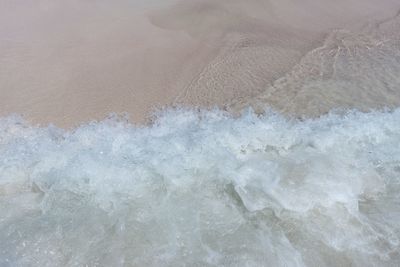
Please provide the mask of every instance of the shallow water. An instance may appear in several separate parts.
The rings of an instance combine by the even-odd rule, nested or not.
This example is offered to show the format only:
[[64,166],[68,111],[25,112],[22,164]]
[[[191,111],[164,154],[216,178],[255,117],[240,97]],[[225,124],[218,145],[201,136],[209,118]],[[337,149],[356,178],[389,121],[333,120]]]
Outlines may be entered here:
[[318,116],[336,108],[349,109],[356,109],[365,111],[390,107],[395,108],[400,106],[400,78],[398,74],[400,70],[400,11],[394,16],[381,21],[372,21],[366,24],[360,29],[355,31],[342,28],[334,30],[327,34],[319,46],[306,53],[292,69],[274,81],[271,86],[265,86],[259,94],[238,98],[232,101],[231,109],[238,110],[250,106],[263,110],[266,104],[283,113],[295,116]]
[[0,266],[272,266],[398,266],[400,262],[400,109],[394,111],[365,113],[349,112],[341,115],[329,114],[314,120],[291,120],[270,112],[260,118],[249,111],[236,119],[218,110],[199,112],[187,110],[172,110],[161,113],[152,127],[136,127],[116,117],[100,122],[93,122],[67,132],[53,127],[32,127],[16,116],[0,119]]
[[[305,38],[301,30],[293,38],[275,44],[269,31],[265,40],[260,33],[249,34],[246,26],[224,36],[228,44],[199,74],[177,99],[176,104],[224,104],[226,109],[237,111],[249,106],[264,110],[267,104],[282,113],[268,111],[258,116],[250,110],[236,118],[220,110],[202,110],[172,109],[159,112],[150,126],[134,126],[124,117],[113,116],[103,121],[84,124],[77,128],[64,130],[52,126],[36,127],[17,116],[0,117],[0,266],[361,266],[400,266],[400,77],[400,18],[399,13],[386,20],[367,24],[360,30],[334,29],[316,49],[293,52],[300,61],[289,71],[268,76],[268,67],[284,63],[281,55],[293,56],[282,48],[284,43]],[[108,105],[114,96],[123,97],[127,106],[135,108],[134,102],[111,86],[102,97]],[[51,104],[52,112],[45,112],[46,116],[61,118],[56,112],[66,112],[58,101],[45,101]],[[82,110],[71,107],[78,115],[91,105],[83,99]],[[170,16],[174,25],[188,25],[180,22],[181,16]],[[288,118],[288,113],[294,117],[315,116],[314,120]],[[5,105],[15,106],[12,101],[5,101]],[[24,90],[31,91],[31,83]],[[18,105],[28,105],[23,100]],[[123,101],[116,101],[119,108]]]

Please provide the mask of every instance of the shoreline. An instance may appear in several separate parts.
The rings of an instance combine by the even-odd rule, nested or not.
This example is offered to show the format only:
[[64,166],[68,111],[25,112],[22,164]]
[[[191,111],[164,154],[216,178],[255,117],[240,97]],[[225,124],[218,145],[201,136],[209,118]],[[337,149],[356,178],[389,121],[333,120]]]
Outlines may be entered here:
[[[0,12],[2,25],[0,29],[0,62],[3,67],[0,71],[0,117],[17,112],[33,123],[48,124],[69,128],[86,121],[102,119],[111,113],[128,113],[134,123],[145,123],[153,109],[177,105],[208,108],[214,106],[236,112],[244,107],[268,105],[284,112],[302,113],[302,105],[310,98],[309,92],[301,93],[306,99],[297,100],[290,95],[298,95],[301,90],[296,81],[290,78],[296,90],[287,85],[277,90],[276,83],[295,73],[309,53],[325,42],[322,37],[329,34],[332,28],[343,27],[354,30],[355,34],[368,22],[379,21],[394,15],[396,2],[388,0],[378,5],[372,1],[355,0],[345,3],[330,3],[295,5],[280,1],[272,0],[267,3],[254,0],[248,2],[238,1],[170,1],[161,5],[153,3],[147,7],[125,2],[82,4],[78,1],[68,3],[41,0],[36,4],[27,5],[11,2]],[[321,102],[337,101],[338,106],[347,106],[347,95],[343,93],[342,99],[332,100],[327,96],[322,96]],[[380,105],[366,104],[378,108],[386,99],[377,99]],[[265,96],[274,91],[280,92],[272,98]],[[313,73],[306,72],[299,75],[306,78]],[[314,10],[312,17],[304,10]]]

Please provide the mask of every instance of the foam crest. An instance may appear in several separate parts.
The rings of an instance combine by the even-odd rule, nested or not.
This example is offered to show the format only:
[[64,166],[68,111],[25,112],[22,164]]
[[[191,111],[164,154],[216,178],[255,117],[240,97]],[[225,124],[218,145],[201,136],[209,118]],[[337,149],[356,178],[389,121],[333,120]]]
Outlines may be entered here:
[[135,127],[119,117],[83,125],[71,131],[65,131],[52,127],[33,127],[17,117],[0,118],[0,251],[0,266],[7,266],[178,266],[182,265],[203,266],[345,266],[400,265],[400,110],[389,112],[349,112],[343,115],[331,114],[312,120],[291,120],[274,113],[259,117],[250,111],[236,119],[219,110],[198,112],[178,109],[162,112],[151,127]]

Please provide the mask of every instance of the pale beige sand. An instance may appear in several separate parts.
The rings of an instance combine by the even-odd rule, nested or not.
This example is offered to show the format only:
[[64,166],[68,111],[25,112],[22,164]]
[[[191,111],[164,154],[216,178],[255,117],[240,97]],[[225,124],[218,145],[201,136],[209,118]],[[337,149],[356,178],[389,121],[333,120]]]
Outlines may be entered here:
[[[301,0],[214,0],[150,1],[124,0],[110,1],[94,0],[90,1],[74,0],[70,1],[52,0],[0,0],[0,117],[14,112],[19,113],[36,123],[54,123],[60,126],[68,126],[94,119],[100,119],[112,112],[128,112],[134,122],[143,122],[154,107],[176,104],[203,106],[215,105],[239,108],[252,104],[260,99],[282,110],[289,110],[286,105],[296,106],[292,112],[303,113],[295,97],[286,97],[297,93],[289,86],[285,89],[276,90],[276,83],[289,75],[297,75],[293,67],[299,65],[309,53],[324,44],[326,37],[334,28],[344,28],[358,33],[369,23],[385,20],[395,15],[400,5],[397,0]],[[273,98],[269,98],[272,91],[280,91]],[[307,103],[303,98],[299,103]]]

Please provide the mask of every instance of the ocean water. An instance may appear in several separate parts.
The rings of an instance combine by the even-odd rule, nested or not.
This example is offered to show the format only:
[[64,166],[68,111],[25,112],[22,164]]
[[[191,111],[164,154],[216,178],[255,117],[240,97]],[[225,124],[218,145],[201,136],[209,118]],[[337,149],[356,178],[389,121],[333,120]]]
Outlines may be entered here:
[[400,106],[400,49],[400,11],[395,16],[379,22],[373,21],[365,25],[362,30],[336,29],[327,34],[320,45],[305,54],[298,63],[294,65],[292,69],[276,80],[269,86],[262,88],[261,92],[256,94],[252,97],[244,97],[235,99],[232,104],[234,111],[250,106],[264,108],[266,103],[275,110],[295,116],[304,115],[316,117],[338,107],[345,109],[355,109],[365,111],[384,108],[395,108]]
[[33,127],[15,115],[0,120],[0,266],[400,266],[400,109],[389,111],[329,113],[316,119],[299,120],[286,118],[270,111],[260,117],[249,111],[235,118],[219,110],[199,111],[177,109],[160,112],[152,126],[135,126],[116,116],[100,122],[89,123],[68,131],[52,127]]

